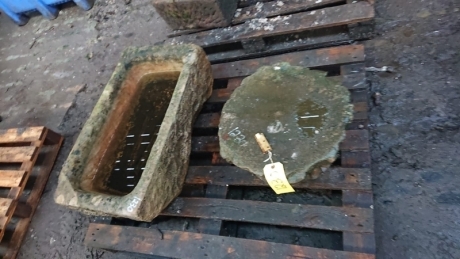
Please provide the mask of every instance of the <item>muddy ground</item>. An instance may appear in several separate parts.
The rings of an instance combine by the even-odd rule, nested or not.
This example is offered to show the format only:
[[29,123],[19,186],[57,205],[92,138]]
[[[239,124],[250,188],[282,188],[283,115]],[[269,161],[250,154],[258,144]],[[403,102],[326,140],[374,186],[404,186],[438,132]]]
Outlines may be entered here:
[[[368,73],[371,94],[379,93],[380,97],[373,100],[371,109],[372,165],[375,205],[375,227],[378,258],[401,259],[460,258],[460,133],[460,2],[456,0],[377,0],[376,37],[367,43],[367,66],[393,66],[395,73]],[[84,12],[75,7],[66,8],[55,21],[49,21],[35,16],[26,26],[16,27],[4,15],[0,15],[0,114],[4,119],[0,124],[0,128],[30,125],[45,125],[63,134],[66,140],[18,258],[67,258],[71,259],[92,258],[139,258],[138,256],[92,250],[83,246],[82,242],[90,219],[84,215],[55,205],[52,198],[60,168],[79,132],[114,69],[122,49],[128,46],[148,45],[164,40],[169,29],[154,11],[149,0],[126,1],[100,0],[90,12]],[[249,226],[242,232],[247,237],[270,235],[270,229],[255,231]],[[266,196],[262,190],[251,197],[257,199]],[[298,243],[312,242],[299,238]],[[317,198],[311,198],[312,202],[317,202]]]

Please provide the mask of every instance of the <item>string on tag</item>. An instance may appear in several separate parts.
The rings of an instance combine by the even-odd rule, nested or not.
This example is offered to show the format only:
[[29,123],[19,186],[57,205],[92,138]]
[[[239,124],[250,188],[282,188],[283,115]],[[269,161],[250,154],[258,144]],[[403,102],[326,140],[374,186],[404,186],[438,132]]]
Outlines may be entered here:
[[274,163],[273,158],[272,149],[270,145],[262,132],[255,134],[255,138],[263,154],[268,154],[268,159],[264,160],[264,162],[270,161],[270,164],[265,165],[263,170],[264,172],[265,178],[270,186],[275,192],[277,194],[281,194],[286,193],[295,192],[291,185],[289,183],[286,177],[283,165],[281,162]]
[[263,161],[265,162],[270,161],[272,165],[273,164],[274,164],[272,157],[272,153],[273,152],[269,151],[268,152],[269,157],[265,160]]

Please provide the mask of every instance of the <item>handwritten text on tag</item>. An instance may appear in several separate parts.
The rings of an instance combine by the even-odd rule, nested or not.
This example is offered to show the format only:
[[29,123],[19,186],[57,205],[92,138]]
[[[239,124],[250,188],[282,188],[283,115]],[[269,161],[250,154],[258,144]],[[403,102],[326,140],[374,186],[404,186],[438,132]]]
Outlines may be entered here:
[[284,169],[283,164],[279,162],[271,164],[267,164],[264,168],[264,174],[267,181],[271,188],[278,194],[288,193],[295,192],[291,185],[289,183],[286,177]]

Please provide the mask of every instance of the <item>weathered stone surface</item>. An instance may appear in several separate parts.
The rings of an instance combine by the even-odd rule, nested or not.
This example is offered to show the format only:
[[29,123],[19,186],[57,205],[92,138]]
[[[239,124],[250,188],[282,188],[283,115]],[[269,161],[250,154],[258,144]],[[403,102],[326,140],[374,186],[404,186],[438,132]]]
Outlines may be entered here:
[[[211,95],[213,79],[210,65],[203,50],[196,45],[178,45],[176,46],[162,46],[138,48],[129,48],[125,51],[110,80],[106,86],[90,117],[83,128],[61,172],[57,189],[55,193],[55,201],[59,204],[82,211],[89,214],[130,218],[135,220],[150,221],[160,213],[180,192],[187,172],[191,142],[191,128],[194,120],[205,100]],[[132,126],[129,120],[134,113],[141,96],[145,94],[147,87],[156,87],[160,93],[163,87],[149,84],[164,76],[170,79],[171,75],[175,75],[176,84],[172,91],[169,103],[156,138],[153,143],[139,182],[129,194],[121,193],[107,187],[107,180],[113,173],[113,168],[117,157],[116,150],[120,145],[124,146],[128,131]],[[155,116],[155,112],[144,115]],[[127,179],[118,179],[123,182]]]
[[254,74],[244,79],[240,87],[235,90],[228,102],[224,106],[219,127],[220,152],[223,157],[237,166],[248,170],[263,179],[263,169],[267,155],[262,154],[254,138],[255,133],[264,133],[273,149],[273,161],[283,163],[289,182],[293,183],[317,176],[323,167],[328,167],[336,158],[339,143],[344,137],[346,123],[352,119],[352,107],[349,103],[349,93],[346,88],[327,78],[324,73],[310,70],[306,68],[291,66],[287,63],[281,63],[276,65],[262,67]]
[[237,0],[155,0],[153,3],[157,11],[167,23],[169,25],[176,30],[182,29],[205,28],[210,28],[223,27],[229,25],[231,22],[237,7]]

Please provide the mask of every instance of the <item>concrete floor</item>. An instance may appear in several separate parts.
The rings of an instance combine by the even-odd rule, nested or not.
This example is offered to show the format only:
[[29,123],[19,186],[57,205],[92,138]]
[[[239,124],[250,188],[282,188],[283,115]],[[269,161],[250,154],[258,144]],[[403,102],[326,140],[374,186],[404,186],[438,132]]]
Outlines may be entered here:
[[[367,49],[368,65],[377,67],[388,65],[395,67],[396,73],[369,73],[372,93],[379,92],[382,96],[371,109],[372,156],[373,160],[372,170],[375,196],[375,224],[378,257],[391,259],[460,258],[460,169],[460,55],[460,2],[456,0],[377,0],[376,38],[366,43]],[[127,46],[149,45],[164,40],[169,29],[156,13],[149,0],[136,0],[127,5],[123,1],[99,0],[91,11],[84,12],[75,7],[65,8],[56,20],[50,21],[35,16],[26,26],[17,27],[2,14],[0,18],[0,114],[3,118],[0,128],[34,125],[45,125],[63,134],[66,140],[18,258],[76,258],[135,258],[139,257],[87,249],[82,243],[89,220],[86,216],[55,205],[52,198],[60,169],[75,139],[113,71],[122,50]]]

